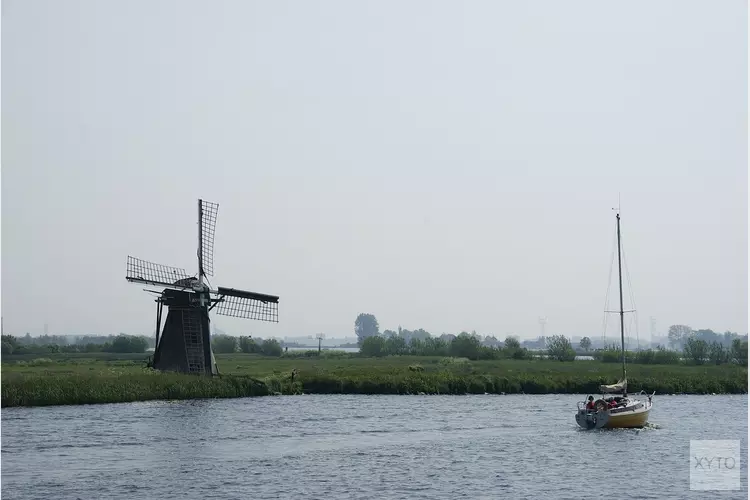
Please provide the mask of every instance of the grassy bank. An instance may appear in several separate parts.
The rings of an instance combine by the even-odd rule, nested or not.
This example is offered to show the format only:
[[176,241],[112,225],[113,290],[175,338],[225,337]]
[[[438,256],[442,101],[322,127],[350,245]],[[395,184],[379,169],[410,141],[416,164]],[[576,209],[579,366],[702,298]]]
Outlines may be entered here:
[[[609,363],[586,361],[564,363],[545,360],[502,360],[470,361],[460,358],[395,356],[382,358],[342,357],[291,357],[271,358],[245,354],[217,355],[217,361],[223,376],[211,378],[157,372],[144,368],[143,358],[117,359],[111,357],[56,354],[44,358],[24,359],[2,358],[2,407],[116,402],[174,399],[241,397],[274,394],[463,394],[504,393],[509,394],[596,393],[600,384],[615,382],[620,373],[620,368]],[[704,366],[642,365],[628,367],[629,386],[632,392],[643,390],[660,394],[747,393],[747,368],[739,366]],[[293,382],[290,377],[293,369],[298,372]]]

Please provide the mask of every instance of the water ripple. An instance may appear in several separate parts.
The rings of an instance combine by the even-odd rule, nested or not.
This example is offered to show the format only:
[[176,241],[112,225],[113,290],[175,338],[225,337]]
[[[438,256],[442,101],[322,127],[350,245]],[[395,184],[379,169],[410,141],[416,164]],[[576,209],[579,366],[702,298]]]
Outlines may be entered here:
[[[620,476],[623,472],[637,483],[633,497],[666,499],[705,498],[700,492],[689,491],[689,439],[741,439],[746,457],[747,396],[687,396],[657,397],[651,425],[642,430],[582,431],[574,424],[573,411],[581,396],[309,396],[7,409],[2,410],[2,498],[7,499],[114,499],[147,498],[174,499],[236,498],[375,499],[584,498],[599,478]],[[718,426],[713,409],[719,404],[726,419]],[[724,492],[721,498],[747,498],[745,492]],[[744,486],[747,482],[747,460],[742,462]]]

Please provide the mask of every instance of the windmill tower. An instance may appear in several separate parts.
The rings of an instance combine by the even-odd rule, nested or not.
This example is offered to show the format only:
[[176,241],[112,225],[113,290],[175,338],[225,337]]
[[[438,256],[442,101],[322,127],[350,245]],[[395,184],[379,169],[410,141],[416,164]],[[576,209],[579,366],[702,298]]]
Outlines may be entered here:
[[[210,343],[210,323],[209,312],[216,308],[216,314],[278,323],[278,296],[268,295],[231,288],[222,287],[212,290],[206,283],[206,276],[213,276],[214,238],[218,204],[198,200],[198,277],[188,275],[184,269],[156,264],[129,256],[127,260],[126,281],[165,288],[161,292],[145,290],[157,294],[156,343],[153,360],[153,367],[160,370],[210,375],[218,373]],[[162,329],[162,310],[167,306],[167,315]]]

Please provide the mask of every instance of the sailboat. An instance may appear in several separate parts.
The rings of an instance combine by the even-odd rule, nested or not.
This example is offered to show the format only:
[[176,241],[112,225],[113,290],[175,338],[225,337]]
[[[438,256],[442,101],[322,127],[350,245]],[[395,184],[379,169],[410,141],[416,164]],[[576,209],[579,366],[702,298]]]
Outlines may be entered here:
[[652,406],[652,399],[655,393],[647,396],[642,390],[638,395],[646,395],[645,401],[627,394],[627,382],[624,323],[622,272],[620,216],[619,211],[616,215],[617,227],[617,254],[618,258],[620,321],[622,364],[622,377],[616,384],[608,385],[601,385],[599,389],[603,394],[601,398],[595,401],[593,396],[589,396],[589,401],[577,403],[578,408],[575,417],[577,423],[582,429],[618,428],[642,428],[648,423],[648,419]]

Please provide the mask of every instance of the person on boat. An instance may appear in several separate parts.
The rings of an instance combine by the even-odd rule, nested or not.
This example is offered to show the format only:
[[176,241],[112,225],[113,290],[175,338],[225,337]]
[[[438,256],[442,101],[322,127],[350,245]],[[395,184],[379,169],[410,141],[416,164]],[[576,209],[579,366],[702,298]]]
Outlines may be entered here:
[[588,402],[586,406],[586,409],[589,410],[593,410],[595,409],[594,400],[593,396],[590,395],[588,398]]

